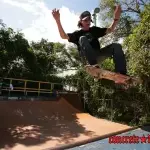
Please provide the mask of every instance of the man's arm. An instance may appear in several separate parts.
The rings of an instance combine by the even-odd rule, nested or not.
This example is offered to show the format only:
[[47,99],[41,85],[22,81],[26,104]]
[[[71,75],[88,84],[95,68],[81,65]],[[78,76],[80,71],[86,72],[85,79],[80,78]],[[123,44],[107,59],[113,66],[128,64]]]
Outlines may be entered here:
[[60,20],[56,20],[57,25],[60,35],[62,39],[69,39],[68,35],[66,34],[61,24],[61,21]]
[[114,13],[114,19],[112,23],[108,29],[107,28],[106,34],[108,34],[114,31],[116,26],[117,25],[120,18],[121,12],[121,8],[119,4],[118,7],[117,5]]
[[52,12],[52,14],[57,24],[58,29],[61,37],[63,39],[69,39],[68,35],[66,34],[62,26],[60,19],[60,15],[59,10],[54,9]]

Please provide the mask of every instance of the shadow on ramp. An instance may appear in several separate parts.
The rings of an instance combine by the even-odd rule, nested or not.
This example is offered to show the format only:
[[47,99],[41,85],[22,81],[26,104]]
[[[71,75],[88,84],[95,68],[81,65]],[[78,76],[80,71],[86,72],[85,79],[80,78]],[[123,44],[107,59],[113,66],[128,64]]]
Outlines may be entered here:
[[85,129],[78,121],[76,114],[81,112],[76,109],[72,107],[62,98],[57,101],[32,101],[34,102],[28,101],[1,101],[0,104],[0,118],[1,122],[0,127],[1,138],[0,143],[0,149],[6,147],[6,145],[11,148],[12,147],[16,146],[16,144],[21,144],[27,146],[31,146],[38,145],[44,143],[51,140],[50,145],[53,140],[55,140],[54,144],[59,143],[69,143],[74,141],[73,139],[78,137],[81,133],[87,136],[92,136],[94,133]]
[[115,132],[118,132],[123,130],[130,129],[131,127],[117,123],[105,120],[106,119],[99,119],[92,116],[86,113],[84,113],[78,108],[81,108],[79,100],[73,94],[72,98],[69,96],[65,98],[64,96],[55,101],[0,101],[0,121],[1,119],[0,130],[1,135],[0,144],[0,149],[4,148],[5,149],[9,148],[12,150],[26,150],[33,149],[38,150],[57,147],[69,144],[72,144],[81,141],[87,140]]

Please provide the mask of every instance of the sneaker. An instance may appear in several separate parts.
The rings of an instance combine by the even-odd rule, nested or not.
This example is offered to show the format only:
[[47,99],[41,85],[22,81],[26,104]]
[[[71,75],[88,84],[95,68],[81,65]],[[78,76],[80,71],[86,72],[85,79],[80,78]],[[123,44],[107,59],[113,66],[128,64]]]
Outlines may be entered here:
[[84,67],[91,67],[100,68],[98,64],[94,64],[96,65],[87,65]]
[[100,68],[98,64],[94,64],[96,65],[91,65],[91,66],[96,68]]

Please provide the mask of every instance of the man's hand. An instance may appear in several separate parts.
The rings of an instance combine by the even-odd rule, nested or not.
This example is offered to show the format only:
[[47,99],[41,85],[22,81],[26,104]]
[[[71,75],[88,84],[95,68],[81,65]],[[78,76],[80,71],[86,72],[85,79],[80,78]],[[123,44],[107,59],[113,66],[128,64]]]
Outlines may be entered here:
[[59,10],[53,9],[52,12],[52,14],[55,20],[58,21],[60,20],[60,15]]
[[61,24],[60,17],[60,15],[59,10],[53,9],[52,12],[52,14],[54,18],[56,21],[59,32],[62,39],[69,39],[68,35],[66,34]]
[[114,17],[114,19],[110,27],[107,29],[106,34],[108,34],[114,31],[119,19],[120,19],[121,11],[121,6],[119,5],[117,6],[115,6]]

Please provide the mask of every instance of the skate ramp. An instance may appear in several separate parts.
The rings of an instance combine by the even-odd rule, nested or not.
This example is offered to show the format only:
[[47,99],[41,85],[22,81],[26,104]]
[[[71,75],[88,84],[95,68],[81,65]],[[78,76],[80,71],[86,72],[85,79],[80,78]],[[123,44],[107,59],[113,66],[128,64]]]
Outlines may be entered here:
[[[50,148],[53,148],[57,146],[62,146],[79,142],[103,135],[123,130],[130,129],[129,126],[111,122],[103,119],[98,119],[88,114],[84,113],[71,105],[71,103],[68,103],[68,99],[66,100],[64,96],[54,101],[0,101],[0,121],[1,119],[0,127],[0,131],[1,135],[0,140],[0,149],[3,150],[42,150]],[[79,102],[77,98],[76,102],[77,100],[79,105]]]

